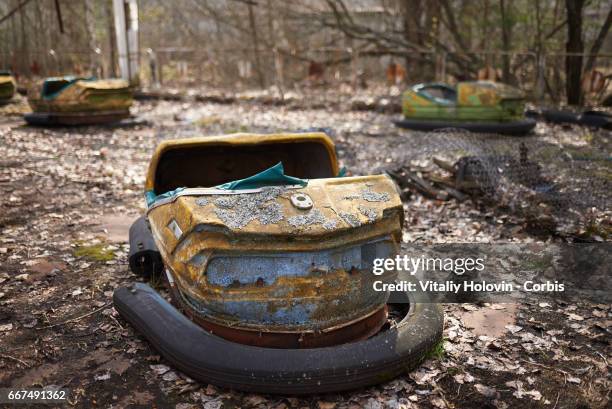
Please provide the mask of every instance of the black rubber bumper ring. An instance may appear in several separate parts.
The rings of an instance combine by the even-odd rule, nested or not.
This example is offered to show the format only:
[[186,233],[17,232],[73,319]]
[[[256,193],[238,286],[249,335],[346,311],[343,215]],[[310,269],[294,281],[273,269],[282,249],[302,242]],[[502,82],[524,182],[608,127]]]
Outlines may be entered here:
[[422,120],[402,119],[404,120],[394,121],[395,125],[401,128],[423,131],[432,131],[450,128],[461,129],[477,133],[488,133],[519,136],[527,134],[532,131],[536,124],[536,121],[532,119],[526,119],[518,121],[492,123],[484,122],[464,122],[442,121],[430,121]]
[[146,284],[138,283],[128,288],[124,287],[116,290],[113,299],[116,310],[146,338],[160,354],[174,366],[195,380],[238,390],[275,394],[315,394],[355,389],[383,382],[417,366],[428,351],[441,340],[443,326],[443,313],[436,304],[422,303],[411,304],[409,313],[396,327],[386,330],[367,340],[331,347],[307,349],[277,349],[248,346],[228,341],[213,335],[191,321]]

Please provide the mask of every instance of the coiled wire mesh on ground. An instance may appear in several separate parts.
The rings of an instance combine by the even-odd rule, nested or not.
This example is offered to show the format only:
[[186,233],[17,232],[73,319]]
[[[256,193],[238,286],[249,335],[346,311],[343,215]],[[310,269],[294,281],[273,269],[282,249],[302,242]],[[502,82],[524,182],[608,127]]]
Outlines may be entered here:
[[382,170],[390,171],[398,165],[417,173],[438,186],[441,179],[444,184],[467,194],[476,199],[514,214],[525,217],[528,222],[535,222],[539,227],[552,233],[589,236],[599,240],[611,239],[612,230],[610,216],[612,173],[612,162],[610,154],[610,131],[591,132],[587,129],[576,127],[569,131],[559,128],[559,134],[551,133],[522,137],[512,137],[488,134],[475,134],[455,129],[446,129],[426,134],[419,133],[405,136],[392,148],[393,165]]

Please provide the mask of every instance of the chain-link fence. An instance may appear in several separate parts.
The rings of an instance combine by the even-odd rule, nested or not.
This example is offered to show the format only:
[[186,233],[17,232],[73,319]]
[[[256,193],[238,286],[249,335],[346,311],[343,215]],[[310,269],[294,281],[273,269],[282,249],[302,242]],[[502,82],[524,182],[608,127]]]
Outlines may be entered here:
[[[323,48],[294,52],[267,49],[256,52],[252,48],[236,49],[217,49],[212,52],[190,47],[148,49],[140,54],[140,76],[142,85],[151,88],[158,87],[189,88],[210,87],[233,90],[274,87],[289,89],[298,86],[322,86],[331,87],[347,84],[356,87],[385,84],[403,87],[420,82],[450,82],[479,79],[501,81],[518,87],[523,90],[530,101],[540,104],[563,104],[566,98],[565,53],[551,53],[480,51],[457,53],[415,52],[408,55],[382,51],[363,51],[347,48]],[[30,53],[28,64],[10,53],[0,53],[0,69],[12,69],[25,84],[33,78],[68,74],[103,77],[116,76],[118,72],[114,56],[108,51],[97,49],[93,51],[67,52],[57,50]],[[584,68],[582,87],[585,105],[599,105],[612,94],[612,54],[600,54],[594,59],[585,53],[582,57]]]
[[92,76],[101,77],[114,77],[118,75],[118,70],[113,60],[104,55],[100,49],[67,52],[52,49],[44,52],[40,51],[29,52],[27,60],[12,53],[0,52],[0,70],[10,70],[15,77],[20,87],[26,87],[34,81],[41,78],[66,75],[73,75],[87,77]]

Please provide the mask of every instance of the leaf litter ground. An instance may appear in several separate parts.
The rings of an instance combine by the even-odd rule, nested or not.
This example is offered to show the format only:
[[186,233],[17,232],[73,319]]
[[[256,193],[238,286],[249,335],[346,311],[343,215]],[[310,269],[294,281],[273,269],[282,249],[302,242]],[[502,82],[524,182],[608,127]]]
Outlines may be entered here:
[[[293,131],[316,127],[330,128],[341,162],[355,175],[407,165],[429,166],[432,153],[440,153],[439,142],[423,133],[400,131],[392,126],[393,114],[312,107],[263,106],[247,102],[228,104],[159,101],[135,104],[134,111],[143,121],[127,127],[45,128],[24,127],[18,117],[7,117],[0,122],[0,280],[0,387],[56,385],[73,389],[72,407],[174,407],[178,409],[232,407],[317,408],[412,408],[519,407],[570,408],[607,407],[610,389],[610,306],[582,301],[568,302],[545,301],[520,304],[446,304],[445,342],[416,370],[383,385],[353,392],[303,398],[247,394],[200,384],[171,368],[111,307],[112,290],[135,280],[127,267],[127,228],[144,209],[142,192],[145,173],[152,150],[163,139],[248,131],[253,132]],[[556,234],[534,233],[521,215],[472,200],[462,202],[430,200],[410,190],[403,195],[407,215],[403,235],[404,242],[516,241],[521,242],[557,240]],[[603,150],[596,144],[609,139],[609,133],[574,127],[557,127],[539,123],[536,137],[556,145]]]

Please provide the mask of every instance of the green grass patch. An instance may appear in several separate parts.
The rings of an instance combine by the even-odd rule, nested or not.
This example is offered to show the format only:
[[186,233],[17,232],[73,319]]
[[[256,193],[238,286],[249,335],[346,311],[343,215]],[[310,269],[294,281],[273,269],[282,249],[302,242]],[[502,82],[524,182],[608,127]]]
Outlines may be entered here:
[[149,278],[149,285],[153,288],[159,291],[165,287],[164,278],[164,274],[163,272],[160,274],[152,274]]
[[74,251],[75,257],[86,258],[95,261],[102,261],[100,262],[110,261],[115,258],[115,254],[113,250],[107,248],[107,244],[103,243],[87,246],[78,246]]
[[458,374],[462,372],[459,368],[455,367],[448,367],[446,370],[447,373],[451,376],[457,375]]
[[443,338],[431,348],[424,357],[425,360],[429,359],[440,360],[444,359],[445,355],[445,350],[444,345],[447,339]]

